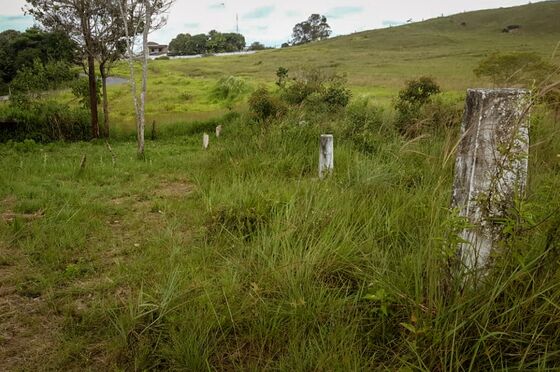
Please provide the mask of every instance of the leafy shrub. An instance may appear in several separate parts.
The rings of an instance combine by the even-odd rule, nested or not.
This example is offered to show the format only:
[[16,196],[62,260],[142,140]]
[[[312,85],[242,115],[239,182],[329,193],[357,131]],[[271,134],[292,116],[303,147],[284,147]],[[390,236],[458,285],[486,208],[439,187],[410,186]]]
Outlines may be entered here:
[[6,130],[0,130],[0,142],[11,140],[20,141],[31,139],[37,142],[46,142],[62,140],[65,141],[71,141],[88,140],[90,137],[90,130],[89,115],[88,111],[82,108],[70,108],[65,105],[51,101],[43,102],[32,102],[25,107],[13,106],[7,106],[0,111],[0,122],[4,122],[12,125],[6,126]]
[[248,100],[250,112],[255,116],[255,118],[260,121],[265,121],[271,118],[280,116],[286,113],[287,110],[284,104],[276,97],[270,94],[270,92],[265,87],[261,87],[254,91]]
[[474,70],[475,75],[479,77],[487,77],[491,79],[494,84],[498,86],[517,84],[530,86],[535,82],[541,82],[557,68],[555,66],[545,61],[535,53],[523,52],[514,52],[512,53],[495,53],[482,60]]
[[351,96],[351,92],[346,86],[345,80],[339,79],[335,79],[328,85],[324,89],[322,93],[322,100],[327,104],[329,108],[335,108],[346,107],[350,100]]
[[[314,104],[318,103],[317,97],[312,97],[308,99],[312,94],[318,94],[321,102],[325,104],[326,108],[330,110],[335,110],[346,106],[349,102],[351,96],[351,92],[346,86],[346,82],[345,78],[339,75],[328,75],[317,69],[313,69],[303,71],[288,84],[282,87],[282,95],[285,101],[292,105],[298,105],[308,101]],[[279,70],[277,73],[284,72]]]
[[281,66],[277,70],[276,75],[278,79],[276,83],[276,85],[280,87],[280,88],[284,88],[288,77],[289,70]]
[[407,81],[405,88],[401,90],[394,104],[397,114],[395,125],[402,135],[413,136],[420,134],[419,126],[420,112],[423,106],[430,101],[430,97],[441,92],[439,85],[430,77],[421,77],[420,79]]
[[374,140],[381,133],[386,131],[383,120],[383,109],[375,106],[370,106],[367,99],[362,99],[352,103],[347,109],[342,132],[343,137],[350,140],[361,150],[367,152],[372,152],[374,149]]
[[55,89],[70,81],[75,78],[75,74],[70,70],[70,65],[63,61],[49,62],[44,65],[40,60],[36,59],[31,66],[24,66],[19,70],[10,85],[12,92],[11,100],[13,104],[20,105],[24,105],[28,103],[32,100],[38,98],[41,92],[51,89]]
[[[74,80],[71,84],[71,89],[73,94],[84,108],[89,109],[90,107],[90,101],[89,82],[88,78],[81,78]],[[100,88],[101,90],[101,81],[99,78],[96,85],[97,89],[97,101],[100,102],[101,93]]]
[[423,118],[424,128],[433,132],[446,128],[459,127],[461,123],[463,110],[462,101],[445,100],[443,96],[436,96],[429,102],[422,107],[420,117]]

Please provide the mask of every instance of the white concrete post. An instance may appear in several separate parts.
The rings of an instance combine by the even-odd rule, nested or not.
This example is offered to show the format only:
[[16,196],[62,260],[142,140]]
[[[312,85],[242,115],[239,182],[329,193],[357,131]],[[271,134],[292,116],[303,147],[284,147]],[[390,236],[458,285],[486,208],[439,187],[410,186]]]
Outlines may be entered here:
[[209,145],[209,135],[206,133],[204,133],[203,136],[203,149],[207,149]]
[[516,197],[521,197],[527,181],[529,141],[529,92],[522,89],[476,89],[467,91],[466,107],[462,125],[461,140],[458,147],[455,169],[452,206],[458,209],[460,216],[465,217],[469,223],[469,227],[463,230],[460,236],[465,242],[460,244],[459,252],[464,268],[470,271],[487,269],[490,264],[491,252],[500,238],[500,226],[495,220],[506,216]]
[[320,138],[319,166],[319,178],[323,178],[332,172],[334,167],[334,142],[333,135],[327,134],[323,134]]
[[222,129],[222,125],[218,125],[215,130],[216,136],[218,138],[220,137]]

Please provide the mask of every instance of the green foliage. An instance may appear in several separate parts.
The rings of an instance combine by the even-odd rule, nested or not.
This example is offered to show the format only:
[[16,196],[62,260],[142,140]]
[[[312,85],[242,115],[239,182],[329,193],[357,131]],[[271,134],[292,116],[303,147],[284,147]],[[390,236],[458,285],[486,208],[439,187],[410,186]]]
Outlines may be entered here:
[[240,51],[245,48],[246,42],[243,35],[236,33],[223,33],[213,30],[206,34],[191,35],[189,34],[179,34],[169,43],[169,52],[173,55],[187,55],[208,54],[230,52]]
[[245,93],[249,90],[249,86],[245,80],[239,77],[233,76],[228,76],[220,79],[215,85],[212,91],[213,97],[223,102],[230,111],[233,107],[233,103],[239,100],[242,96]]
[[37,58],[31,66],[23,66],[17,73],[10,85],[12,92],[12,103],[18,105],[23,105],[34,99],[38,99],[41,93],[48,90],[59,88],[76,77],[75,73],[73,73],[68,63],[61,61],[50,61],[44,64]]
[[406,82],[406,86],[399,93],[397,98],[393,104],[397,112],[397,116],[395,123],[398,130],[404,135],[411,136],[415,136],[421,133],[422,126],[421,111],[422,107],[430,101],[431,97],[441,91],[439,86],[431,77],[420,77],[419,79],[411,80]]
[[474,72],[478,77],[487,77],[491,79],[495,86],[500,86],[522,85],[530,87],[541,82],[558,69],[550,63],[543,60],[540,56],[535,53],[529,52],[512,52],[510,53],[494,53],[482,60],[475,69]]
[[254,51],[265,50],[266,48],[267,47],[263,44],[257,41],[255,41],[249,46],[249,50]]
[[318,69],[308,69],[301,72],[282,88],[282,96],[286,102],[292,105],[299,105],[303,103],[308,99],[312,105],[318,103],[323,104],[328,110],[336,110],[345,107],[349,102],[351,95],[351,91],[347,88],[345,77],[334,74],[328,74]]
[[260,87],[252,93],[248,101],[250,111],[256,119],[262,122],[266,121],[271,118],[282,116],[286,112],[286,108],[279,98],[273,95],[264,87]]
[[53,66],[58,66],[57,62],[64,64],[70,64],[74,62],[76,53],[76,46],[63,32],[44,32],[37,28],[30,28],[24,32],[20,32],[12,30],[5,31],[0,33],[0,95],[7,94],[9,84],[16,76],[19,71],[25,68],[34,68],[37,60],[45,66],[50,63]]
[[288,79],[289,70],[281,66],[277,69],[276,74],[277,78],[276,85],[282,89],[284,88],[286,84],[286,80]]
[[[71,89],[72,93],[78,100],[82,107],[89,109],[90,107],[90,101],[89,82],[88,78],[80,78],[73,81],[71,85]],[[100,102],[101,92],[101,81],[98,77],[96,86],[97,90],[97,102]]]
[[391,135],[390,129],[385,125],[383,115],[384,113],[383,108],[370,105],[367,99],[359,99],[346,108],[345,119],[343,126],[342,133],[343,138],[354,143],[361,151],[368,152],[375,152],[379,138],[385,139]]
[[17,106],[13,105],[2,107],[0,111],[0,121],[11,125],[7,126],[4,130],[0,130],[0,142],[4,142],[9,140],[18,141],[29,139],[39,142],[64,141],[75,141],[88,140],[90,137],[90,130],[89,115],[87,110],[76,108],[70,108],[65,105],[51,101],[37,101],[35,102],[29,102],[24,106]]
[[325,39],[329,37],[332,32],[325,16],[317,14],[312,14],[308,19],[295,25],[292,32],[292,44],[297,45]]

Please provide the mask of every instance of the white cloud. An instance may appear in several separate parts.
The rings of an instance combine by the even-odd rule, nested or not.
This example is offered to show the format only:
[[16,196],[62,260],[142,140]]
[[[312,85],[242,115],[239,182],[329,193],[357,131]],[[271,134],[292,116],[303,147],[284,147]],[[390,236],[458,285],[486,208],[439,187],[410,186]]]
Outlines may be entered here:
[[[295,24],[305,19],[312,13],[328,14],[334,10],[339,10],[339,15],[328,19],[334,35],[347,34],[357,31],[383,27],[389,22],[396,23],[410,19],[419,20],[466,11],[527,4],[528,0],[459,0],[455,1],[443,0],[323,0],[201,0],[197,1],[187,0],[177,0],[169,15],[168,25],[151,36],[153,40],[162,43],[167,43],[179,33],[204,33],[214,29],[224,32],[236,31],[236,19],[239,18],[239,31],[246,36],[248,42],[261,41],[268,45],[279,45],[290,38],[292,29]],[[25,5],[25,0],[0,0],[0,15],[17,15],[22,14],[21,8]],[[261,11],[273,8],[272,12]],[[253,17],[243,17],[250,14]]]

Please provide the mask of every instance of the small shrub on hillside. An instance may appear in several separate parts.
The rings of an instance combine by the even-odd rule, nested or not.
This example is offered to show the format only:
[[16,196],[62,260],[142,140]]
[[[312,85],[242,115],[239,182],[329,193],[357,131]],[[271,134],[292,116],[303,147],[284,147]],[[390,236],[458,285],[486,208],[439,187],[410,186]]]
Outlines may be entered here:
[[340,78],[337,78],[332,81],[326,86],[321,94],[323,102],[325,102],[329,108],[337,108],[346,107],[350,100],[351,96],[351,92],[346,86],[346,81]]
[[287,81],[288,77],[289,70],[283,67],[279,67],[276,73],[276,75],[278,79],[276,83],[276,85],[283,89],[284,88],[286,84],[286,79]]
[[420,134],[419,125],[421,110],[424,105],[429,102],[432,96],[441,92],[441,90],[438,84],[430,77],[421,77],[420,79],[407,81],[405,88],[401,90],[394,104],[397,114],[395,125],[402,135],[413,136]]
[[282,96],[286,102],[292,105],[299,105],[303,103],[309,102],[313,105],[320,102],[329,110],[335,110],[346,106],[349,102],[351,96],[351,92],[346,86],[346,81],[344,77],[339,75],[328,75],[317,69],[302,71],[297,77],[293,78],[291,82],[282,87]]
[[432,131],[437,131],[441,129],[448,128],[459,127],[462,121],[463,107],[462,101],[454,101],[446,100],[440,96],[436,96],[429,102],[422,107],[421,112],[421,116],[425,122],[425,128],[426,128]]
[[351,141],[359,148],[363,151],[368,152],[374,151],[374,143],[381,133],[386,131],[383,120],[383,109],[379,107],[370,106],[367,99],[362,99],[352,103],[347,109],[345,120],[343,126],[342,135]]
[[522,85],[529,86],[541,82],[557,69],[557,67],[545,61],[535,53],[523,52],[516,52],[512,53],[495,53],[482,60],[474,70],[475,75],[479,77],[489,77],[496,86],[511,85]]
[[271,118],[280,116],[286,113],[287,109],[281,100],[274,96],[264,87],[260,87],[251,95],[248,102],[249,104],[249,109],[256,119],[260,121],[265,121]]

